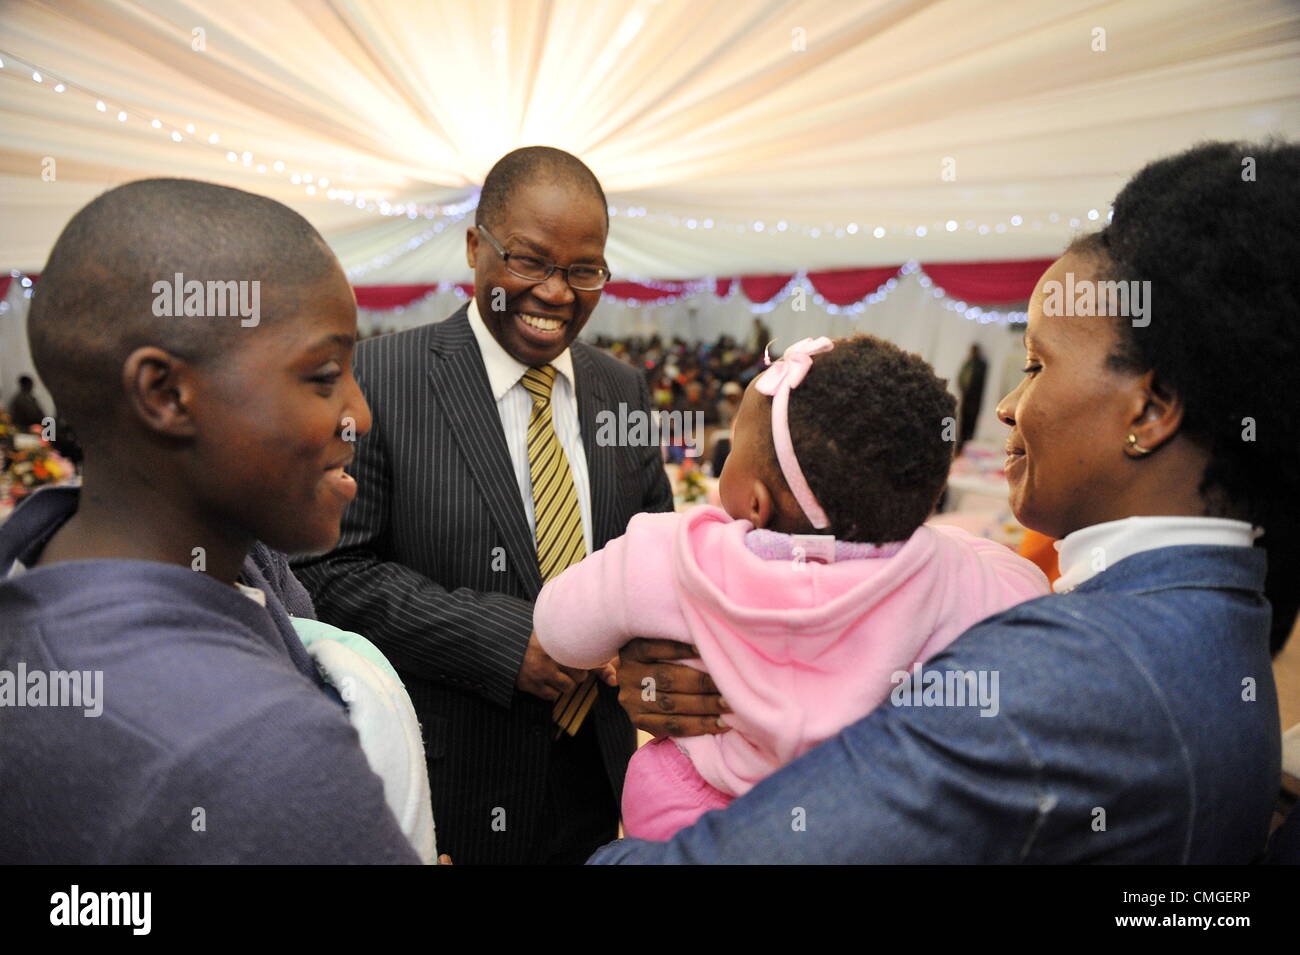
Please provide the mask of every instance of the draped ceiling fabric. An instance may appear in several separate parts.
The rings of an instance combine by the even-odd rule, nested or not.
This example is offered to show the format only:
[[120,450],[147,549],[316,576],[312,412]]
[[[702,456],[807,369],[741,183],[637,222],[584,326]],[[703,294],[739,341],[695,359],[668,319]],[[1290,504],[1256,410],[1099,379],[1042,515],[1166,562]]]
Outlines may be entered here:
[[[1300,7],[1286,0],[1051,0],[818,0],[501,0],[393,2],[374,0],[150,0],[17,1],[0,4],[0,268],[39,271],[58,231],[76,209],[106,187],[143,176],[178,175],[209,179],[271,195],[298,208],[322,230],[360,285],[469,281],[462,226],[431,209],[470,199],[492,161],[520,144],[547,144],[573,151],[594,168],[615,208],[607,256],[618,279],[665,280],[930,263],[1053,257],[1142,163],[1208,137],[1257,137],[1300,130]],[[415,219],[356,207],[361,192],[369,202],[420,206]],[[54,181],[41,178],[47,156],[56,163]]]

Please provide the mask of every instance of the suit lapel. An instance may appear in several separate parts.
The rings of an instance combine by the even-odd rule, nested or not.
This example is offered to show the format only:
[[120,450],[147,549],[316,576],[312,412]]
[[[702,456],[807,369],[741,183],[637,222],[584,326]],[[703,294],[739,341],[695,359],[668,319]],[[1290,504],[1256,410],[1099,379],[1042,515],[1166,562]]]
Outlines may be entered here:
[[535,542],[529,530],[512,462],[502,432],[501,423],[481,356],[468,320],[467,306],[436,327],[432,345],[433,363],[429,373],[429,381],[465,461],[487,504],[488,510],[502,538],[511,566],[517,569],[526,593],[534,599],[541,588]]
[[584,345],[576,343],[571,349],[573,360],[580,429],[588,465],[593,525],[592,531],[593,545],[597,550],[618,534],[615,495],[618,484],[616,476],[616,446],[599,446],[596,439],[597,427],[596,415],[602,411],[618,412],[617,408],[610,408],[610,400],[606,383]]

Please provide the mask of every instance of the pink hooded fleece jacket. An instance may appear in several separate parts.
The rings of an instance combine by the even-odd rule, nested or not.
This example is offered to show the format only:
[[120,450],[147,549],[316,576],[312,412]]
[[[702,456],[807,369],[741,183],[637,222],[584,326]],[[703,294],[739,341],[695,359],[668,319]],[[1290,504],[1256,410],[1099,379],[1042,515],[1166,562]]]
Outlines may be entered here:
[[734,713],[725,718],[731,732],[677,739],[701,776],[717,790],[735,796],[877,707],[897,682],[890,677],[938,653],[975,622],[1050,590],[1044,574],[1034,565],[1003,546],[952,527],[923,525],[892,555],[823,563],[763,559],[747,547],[745,538],[752,525],[706,505],[677,513],[639,514],[631,520],[625,533],[545,585],[535,605],[534,626],[543,649],[560,664],[590,669],[609,661],[628,640],[640,636],[678,640],[697,646],[701,659],[690,664],[706,670]]

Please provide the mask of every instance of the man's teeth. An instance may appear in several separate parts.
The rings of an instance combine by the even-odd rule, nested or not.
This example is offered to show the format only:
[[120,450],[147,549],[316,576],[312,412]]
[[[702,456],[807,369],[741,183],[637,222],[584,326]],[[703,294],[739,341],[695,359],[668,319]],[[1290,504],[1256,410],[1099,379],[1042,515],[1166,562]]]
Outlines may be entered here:
[[526,313],[519,313],[519,317],[529,326],[542,331],[555,331],[562,327],[563,323],[558,320],[536,316]]

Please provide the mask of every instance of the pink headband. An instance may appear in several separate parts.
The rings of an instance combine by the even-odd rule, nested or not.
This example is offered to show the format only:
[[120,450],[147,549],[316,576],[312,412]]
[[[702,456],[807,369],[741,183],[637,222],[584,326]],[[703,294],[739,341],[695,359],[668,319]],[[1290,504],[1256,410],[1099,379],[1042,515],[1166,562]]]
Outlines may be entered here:
[[835,344],[827,336],[815,339],[805,338],[791,345],[780,359],[773,362],[765,349],[764,361],[770,366],[753,382],[757,390],[773,399],[771,412],[774,447],[784,477],[793,495],[813,527],[820,530],[828,527],[830,523],[811,490],[800,468],[794,451],[788,423],[788,404],[790,392],[800,384],[812,365],[812,356],[832,350]]

